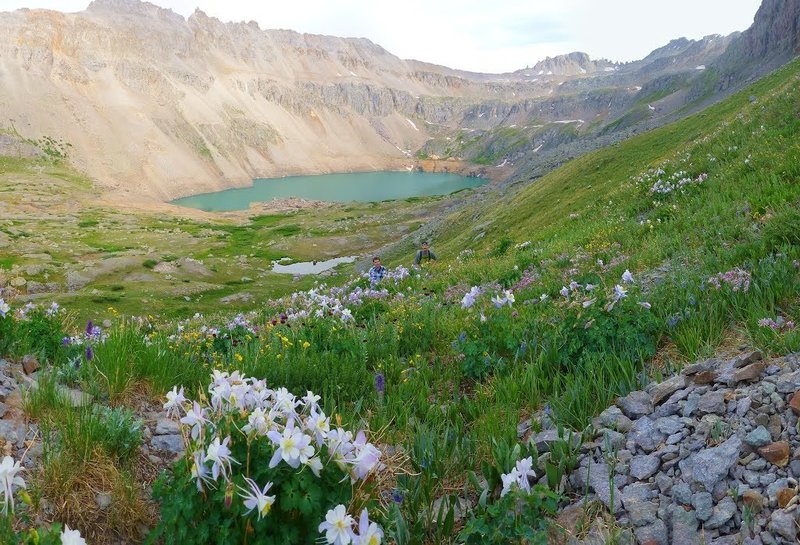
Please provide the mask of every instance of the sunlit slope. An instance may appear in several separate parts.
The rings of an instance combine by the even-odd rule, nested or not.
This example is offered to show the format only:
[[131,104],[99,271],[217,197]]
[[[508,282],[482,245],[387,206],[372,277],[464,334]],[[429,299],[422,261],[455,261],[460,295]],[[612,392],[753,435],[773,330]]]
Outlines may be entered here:
[[[435,237],[438,248],[446,254],[456,254],[464,248],[490,248],[503,239],[541,241],[552,247],[617,242],[636,252],[644,265],[667,256],[678,247],[702,248],[714,240],[717,227],[733,228],[725,216],[739,203],[751,213],[767,216],[776,212],[763,209],[767,201],[773,208],[796,198],[796,192],[777,188],[782,184],[796,184],[800,173],[800,84],[800,61],[796,60],[724,101],[686,119],[635,137],[569,162],[518,192],[511,188],[490,193],[478,203],[460,210],[449,217]],[[637,188],[633,178],[668,161],[679,161],[684,154],[691,154],[690,175],[708,174],[708,180],[703,183],[706,199],[691,203],[690,209],[677,207],[668,214],[662,209],[655,213],[647,191]],[[648,218],[661,228],[649,228]]]

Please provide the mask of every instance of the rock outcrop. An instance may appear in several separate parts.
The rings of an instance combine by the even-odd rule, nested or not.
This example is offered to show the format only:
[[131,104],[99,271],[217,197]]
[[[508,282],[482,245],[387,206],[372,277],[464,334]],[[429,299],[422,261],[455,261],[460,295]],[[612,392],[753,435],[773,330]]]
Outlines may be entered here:
[[[695,544],[720,545],[734,543],[765,545],[797,543],[800,521],[800,435],[797,428],[800,409],[800,353],[763,362],[761,352],[746,352],[730,360],[709,360],[685,367],[682,374],[624,397],[594,420],[596,435],[593,442],[583,445],[584,454],[568,482],[576,493],[589,492],[565,511],[580,509],[584,502],[595,498],[614,514],[619,527],[625,529],[631,543],[646,545],[658,544],[691,545]],[[602,543],[592,536],[583,540],[573,537],[571,543]]]

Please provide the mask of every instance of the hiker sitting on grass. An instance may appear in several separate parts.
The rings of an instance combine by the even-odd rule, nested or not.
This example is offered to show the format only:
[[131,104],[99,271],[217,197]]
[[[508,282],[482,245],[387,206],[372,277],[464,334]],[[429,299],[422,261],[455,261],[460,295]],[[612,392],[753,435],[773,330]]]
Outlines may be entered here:
[[414,265],[420,265],[424,261],[437,260],[437,256],[429,248],[428,241],[423,241],[421,245],[421,249],[417,251],[414,260]]
[[382,266],[380,258],[376,256],[377,257],[373,257],[373,267],[369,269],[369,273],[370,285],[373,289],[379,281],[383,279],[386,273],[386,268]]

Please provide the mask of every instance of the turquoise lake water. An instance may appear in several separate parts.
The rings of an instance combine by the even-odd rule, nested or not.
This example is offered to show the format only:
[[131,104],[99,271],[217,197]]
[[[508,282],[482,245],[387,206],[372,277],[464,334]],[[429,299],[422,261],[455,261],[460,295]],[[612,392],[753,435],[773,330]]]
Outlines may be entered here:
[[409,172],[379,172],[301,176],[265,179],[255,179],[253,187],[233,189],[181,198],[171,202],[174,204],[209,211],[223,211],[246,210],[252,202],[265,202],[277,198],[299,197],[308,199],[337,202],[366,202],[402,199],[418,196],[445,195],[462,189],[476,187],[484,184],[489,180],[446,173],[426,173],[413,171]]

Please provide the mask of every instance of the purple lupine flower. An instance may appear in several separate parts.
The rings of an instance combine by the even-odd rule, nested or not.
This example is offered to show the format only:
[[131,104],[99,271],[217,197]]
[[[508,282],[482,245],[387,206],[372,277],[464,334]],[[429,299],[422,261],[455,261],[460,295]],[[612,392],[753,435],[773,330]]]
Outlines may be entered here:
[[92,320],[88,320],[85,331],[87,336],[91,336],[92,334],[93,328],[94,328]]
[[385,391],[385,378],[382,373],[378,373],[375,377],[375,388],[378,394],[383,394]]
[[93,350],[91,345],[87,345],[85,355],[87,361],[91,361],[93,358]]

